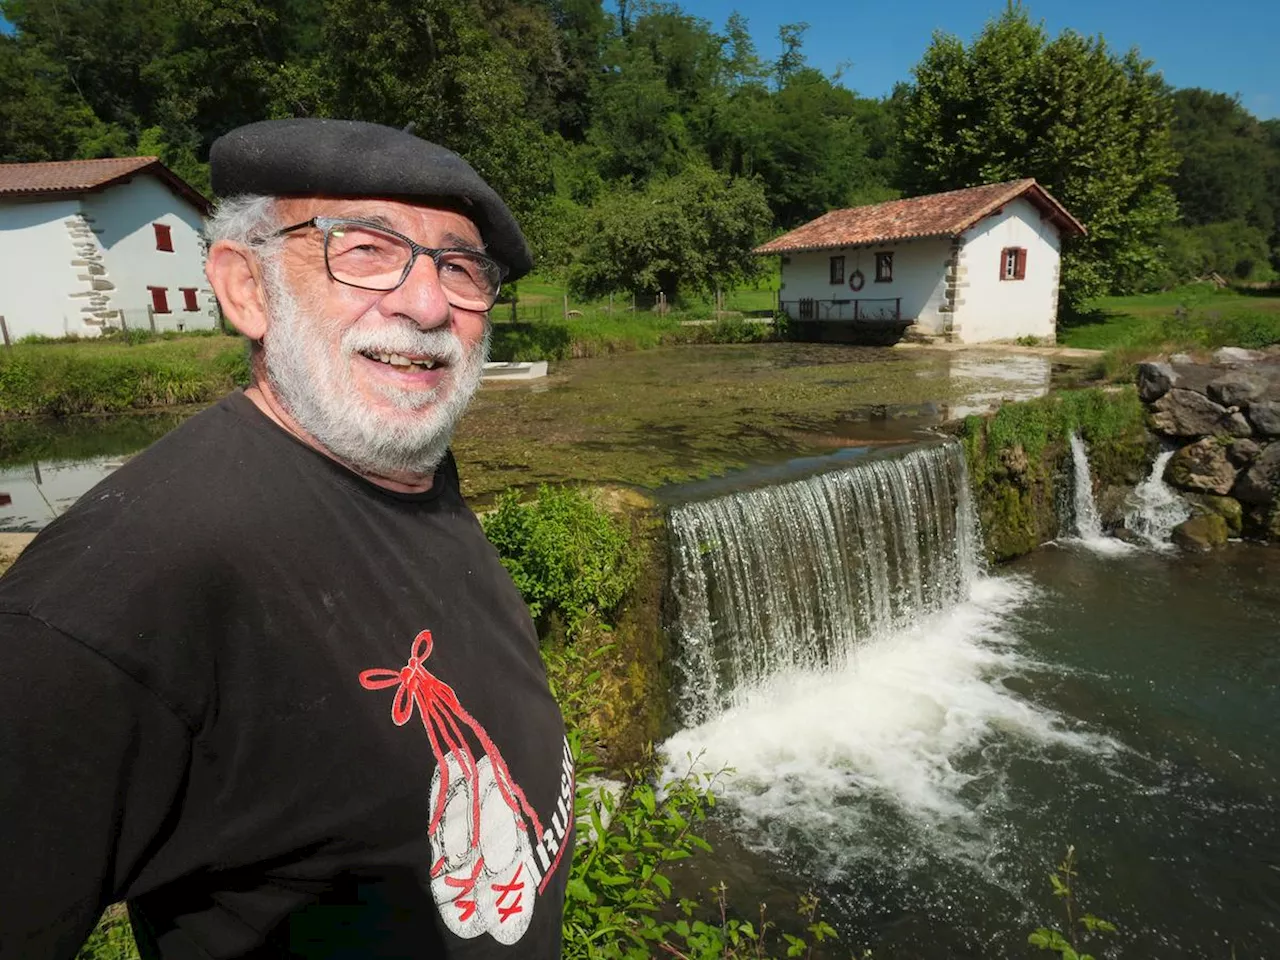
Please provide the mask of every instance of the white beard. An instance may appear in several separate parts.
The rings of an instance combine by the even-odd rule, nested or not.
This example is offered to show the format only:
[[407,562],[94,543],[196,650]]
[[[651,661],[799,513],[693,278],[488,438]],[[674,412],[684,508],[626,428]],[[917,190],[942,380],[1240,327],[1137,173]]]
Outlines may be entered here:
[[[456,335],[447,329],[423,330],[409,320],[367,329],[360,322],[343,332],[336,357],[331,345],[332,322],[302,305],[287,286],[278,260],[264,264],[265,293],[272,320],[263,347],[267,379],[275,396],[295,422],[330,454],[364,475],[430,477],[446,453],[457,423],[479,385],[489,350],[490,333],[487,322],[483,339],[468,352]],[[351,368],[360,351],[435,356],[448,367],[440,385],[429,391],[409,391],[378,385],[381,396],[404,414],[390,416],[371,407],[358,390]]]

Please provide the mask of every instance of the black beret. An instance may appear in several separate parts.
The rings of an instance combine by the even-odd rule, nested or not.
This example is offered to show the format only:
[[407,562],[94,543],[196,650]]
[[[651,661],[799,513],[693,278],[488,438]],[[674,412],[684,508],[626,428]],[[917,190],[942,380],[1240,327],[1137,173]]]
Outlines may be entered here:
[[323,195],[350,197],[377,197],[441,203],[468,216],[476,225],[490,255],[509,267],[508,279],[515,280],[532,269],[532,258],[518,223],[497,193],[459,155],[404,131],[368,122],[312,118],[261,121],[237,128],[214,141],[210,155],[212,191],[221,198],[249,194],[274,196]]

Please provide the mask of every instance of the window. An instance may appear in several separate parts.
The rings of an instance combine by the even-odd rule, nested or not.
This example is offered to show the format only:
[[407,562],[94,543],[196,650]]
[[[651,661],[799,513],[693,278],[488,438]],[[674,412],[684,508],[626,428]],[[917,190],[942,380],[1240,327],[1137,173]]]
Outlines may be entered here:
[[171,230],[170,226],[158,223],[152,224],[155,233],[156,247],[157,251],[171,252],[175,252],[172,244]]
[[197,288],[179,288],[184,298],[184,309],[188,312],[197,312],[199,308],[197,296]]
[[842,256],[834,256],[830,258],[830,284],[844,284],[844,266],[845,258]]
[[1002,281],[1025,279],[1026,263],[1026,256],[1027,252],[1025,248],[1010,247],[1002,249],[1000,265],[1000,277]]
[[875,255],[876,271],[876,282],[891,282],[893,278],[893,252],[882,252]]
[[166,314],[170,313],[167,297],[167,288],[155,286],[147,286],[151,295],[153,311],[158,314]]

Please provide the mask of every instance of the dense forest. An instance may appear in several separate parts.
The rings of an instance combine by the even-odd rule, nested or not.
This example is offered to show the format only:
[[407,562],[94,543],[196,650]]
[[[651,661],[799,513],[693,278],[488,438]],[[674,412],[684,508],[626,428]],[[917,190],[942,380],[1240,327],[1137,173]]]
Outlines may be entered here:
[[1280,120],[1258,121],[1228,94],[1168,87],[1152,63],[1068,30],[1053,38],[1016,2],[970,42],[938,32],[906,82],[884,98],[862,97],[805,61],[805,23],[783,25],[774,51],[757,49],[744,18],[735,14],[719,27],[665,3],[619,0],[615,10],[590,0],[0,0],[13,32],[0,35],[0,161],[11,162],[154,154],[200,189],[208,190],[207,157],[212,140],[238,124],[269,117],[338,116],[406,126],[461,153],[504,195],[525,225],[542,270],[587,296],[626,290],[678,294],[738,283],[760,267],[748,252],[753,243],[832,208],[1033,175],[1070,208],[1091,231],[1064,258],[1064,296],[1072,306],[1094,295],[1165,286],[1213,272],[1238,280],[1271,281],[1280,267]]

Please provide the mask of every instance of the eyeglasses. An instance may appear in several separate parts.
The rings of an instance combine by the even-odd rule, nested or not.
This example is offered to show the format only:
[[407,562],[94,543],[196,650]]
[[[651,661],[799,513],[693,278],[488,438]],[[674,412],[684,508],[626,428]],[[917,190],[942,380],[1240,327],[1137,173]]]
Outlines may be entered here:
[[273,236],[280,236],[313,226],[323,232],[326,268],[330,277],[339,283],[363,289],[385,292],[395,290],[405,281],[420,254],[429,256],[435,265],[441,287],[449,303],[461,309],[481,312],[488,311],[496,300],[508,267],[481,253],[463,248],[433,248],[422,246],[406,236],[375,224],[359,220],[316,217],[307,221],[280,229]]

